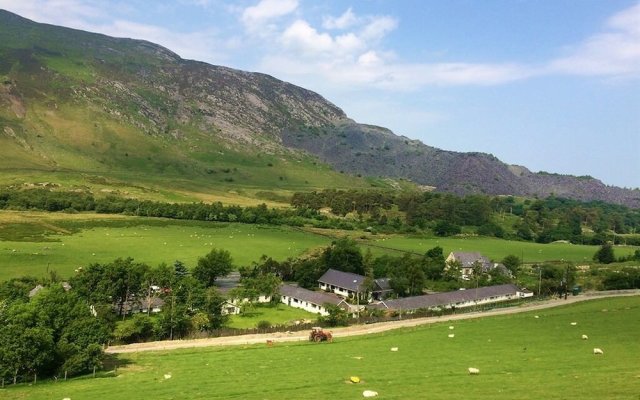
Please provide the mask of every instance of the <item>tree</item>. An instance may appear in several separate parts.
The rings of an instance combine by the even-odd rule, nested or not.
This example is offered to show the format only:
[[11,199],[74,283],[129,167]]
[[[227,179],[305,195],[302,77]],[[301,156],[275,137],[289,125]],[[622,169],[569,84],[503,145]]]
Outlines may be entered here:
[[412,258],[409,254],[405,254],[400,260],[397,266],[391,271],[389,284],[396,294],[401,297],[407,296],[418,295],[422,294],[425,282],[424,272],[421,265],[420,260]]
[[325,265],[326,269],[331,268],[345,272],[349,272],[362,275],[364,273],[363,268],[363,259],[362,254],[354,239],[348,238],[342,238],[337,240],[330,246],[326,248],[322,254],[321,259],[322,263]]
[[438,280],[442,279],[445,267],[445,260],[442,247],[438,246],[431,249],[426,252],[423,260],[424,266],[425,278],[433,280]]
[[322,306],[327,310],[328,314],[327,316],[321,316],[318,321],[330,327],[340,326],[344,326],[348,325],[348,319],[349,317],[346,311],[340,307],[333,304],[327,303]]
[[193,276],[205,285],[205,287],[210,287],[214,285],[216,279],[222,276],[226,276],[228,274],[234,269],[232,257],[228,251],[224,250],[213,249],[213,250],[203,257],[199,258],[196,266],[193,271]]
[[317,281],[327,270],[323,263],[321,263],[319,259],[315,259],[300,260],[297,264],[295,270],[294,277],[299,286],[304,288],[311,289],[317,287]]
[[593,256],[593,260],[603,264],[609,264],[615,261],[615,257],[613,248],[610,243],[604,243],[600,248]]
[[114,336],[116,340],[126,343],[144,342],[152,338],[154,334],[155,327],[152,318],[143,313],[139,313],[124,321],[117,326],[114,332]]
[[518,275],[519,269],[522,262],[520,258],[515,255],[508,255],[503,258],[501,262],[511,273],[514,277]]
[[455,235],[461,233],[461,229],[460,226],[445,220],[442,220],[437,222],[434,228],[434,233],[438,236],[444,237],[445,236],[450,236]]

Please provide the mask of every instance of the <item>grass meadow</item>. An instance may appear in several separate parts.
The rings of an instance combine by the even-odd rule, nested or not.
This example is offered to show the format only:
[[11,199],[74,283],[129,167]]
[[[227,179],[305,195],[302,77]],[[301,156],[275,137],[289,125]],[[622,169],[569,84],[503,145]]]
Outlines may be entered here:
[[[417,254],[423,254],[435,245],[443,247],[445,255],[452,251],[477,251],[497,261],[509,254],[522,255],[527,263],[555,260],[571,261],[578,264],[590,262],[598,247],[563,243],[540,244],[536,243],[511,241],[482,237],[442,238],[396,235],[373,235],[357,231],[305,230],[274,226],[265,226],[235,223],[221,223],[134,217],[114,215],[0,211],[0,281],[23,275],[45,276],[48,270],[55,270],[64,277],[70,275],[76,268],[97,262],[106,263],[120,257],[131,257],[140,262],[155,266],[163,262],[170,263],[180,260],[190,267],[194,266],[198,259],[214,248],[229,250],[237,266],[247,265],[266,255],[278,260],[295,257],[330,244],[333,236],[346,234],[358,239],[364,252],[368,247],[376,257],[385,254],[399,256],[408,251]],[[616,246],[615,251],[616,256],[632,254],[638,247]]]
[[243,310],[242,314],[230,316],[229,322],[225,326],[229,328],[239,329],[256,328],[259,322],[263,321],[267,321],[272,325],[292,325],[294,321],[307,320],[316,320],[319,315],[300,309],[287,306],[279,302],[277,305],[259,305]]
[[[118,355],[120,366],[117,374],[101,372],[100,378],[79,378],[64,382],[43,382],[33,386],[10,387],[0,392],[3,399],[154,399],[360,399],[364,389],[377,391],[380,399],[638,399],[640,384],[640,342],[636,336],[640,315],[640,296],[622,298],[600,299],[541,311],[452,322],[447,322],[386,332],[382,334],[347,338],[338,337],[330,344],[302,343],[206,348]],[[603,348],[604,356],[592,355],[593,347]],[[360,377],[361,384],[348,383],[350,375]],[[473,376],[466,371],[470,367],[478,368],[481,374]],[[581,340],[581,334],[587,334],[590,340]],[[398,352],[391,352],[390,347],[399,347]],[[447,338],[453,332],[456,338]]]
[[[570,261],[576,263],[591,263],[594,253],[598,250],[599,246],[583,245],[578,245],[567,243],[556,243],[542,244],[531,242],[511,241],[487,237],[464,237],[460,238],[454,237],[443,238],[437,237],[421,237],[395,235],[384,237],[369,236],[369,240],[361,243],[370,247],[374,255],[390,252],[391,255],[394,250],[408,251],[423,254],[429,249],[438,246],[442,247],[446,258],[451,251],[477,251],[494,260],[498,261],[510,254],[523,258],[525,263],[549,261]],[[632,254],[639,247],[629,246],[616,246],[614,251],[617,257]]]
[[180,260],[190,267],[194,266],[199,258],[215,248],[229,250],[236,265],[248,265],[265,254],[279,260],[300,255],[314,248],[330,244],[330,238],[281,227],[240,224],[213,223],[113,216],[102,218],[96,215],[83,218],[78,214],[62,220],[47,220],[3,222],[0,226],[0,281],[23,275],[44,276],[47,270],[55,270],[63,276],[70,276],[76,268],[97,262],[102,263],[110,262],[119,257],[131,257],[140,262],[155,266],[163,262],[170,263]]

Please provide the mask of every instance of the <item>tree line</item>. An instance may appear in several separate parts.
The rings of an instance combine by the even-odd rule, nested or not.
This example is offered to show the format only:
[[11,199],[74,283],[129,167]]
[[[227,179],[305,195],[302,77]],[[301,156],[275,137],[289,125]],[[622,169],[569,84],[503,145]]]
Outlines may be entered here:
[[0,191],[0,209],[37,210],[70,212],[91,211],[99,213],[192,220],[297,226],[310,225],[321,228],[350,230],[359,229],[375,232],[423,232],[443,236],[457,235],[465,229],[478,235],[543,243],[565,240],[575,243],[600,245],[610,241],[617,244],[640,245],[640,217],[640,210],[597,201],[583,202],[551,196],[545,199],[517,199],[511,196],[472,195],[461,197],[450,194],[431,192],[396,192],[377,190],[342,190],[328,189],[320,191],[293,193],[291,200],[292,208],[268,208],[265,204],[244,207],[219,203],[173,203],[125,198],[113,195],[97,198],[88,192],[57,191],[46,188],[26,189],[6,188]]

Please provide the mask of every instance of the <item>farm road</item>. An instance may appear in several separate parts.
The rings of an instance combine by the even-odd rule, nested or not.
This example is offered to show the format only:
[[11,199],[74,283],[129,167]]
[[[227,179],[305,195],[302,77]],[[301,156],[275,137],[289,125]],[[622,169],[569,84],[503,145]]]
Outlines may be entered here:
[[[635,296],[640,295],[640,290],[630,291],[594,292],[570,297],[566,300],[562,299],[555,299],[538,302],[525,303],[524,305],[487,311],[435,317],[420,318],[386,322],[364,325],[357,325],[331,329],[334,338],[371,334],[406,327],[411,327],[433,323],[453,321],[499,315],[514,314],[524,312],[546,309],[598,298],[625,296]],[[150,342],[116,346],[112,346],[106,349],[106,353],[127,353],[147,351],[160,351],[187,348],[218,346],[245,345],[264,343],[271,340],[275,343],[301,341],[308,341],[308,331],[284,332],[212,338]]]

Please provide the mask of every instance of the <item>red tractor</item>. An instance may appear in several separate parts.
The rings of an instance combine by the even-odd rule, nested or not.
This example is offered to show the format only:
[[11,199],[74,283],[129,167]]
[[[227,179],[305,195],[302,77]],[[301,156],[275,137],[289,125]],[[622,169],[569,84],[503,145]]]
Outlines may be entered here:
[[313,327],[309,335],[309,341],[318,342],[324,341],[331,342],[332,342],[332,336],[331,332],[326,331],[326,332],[320,327]]

